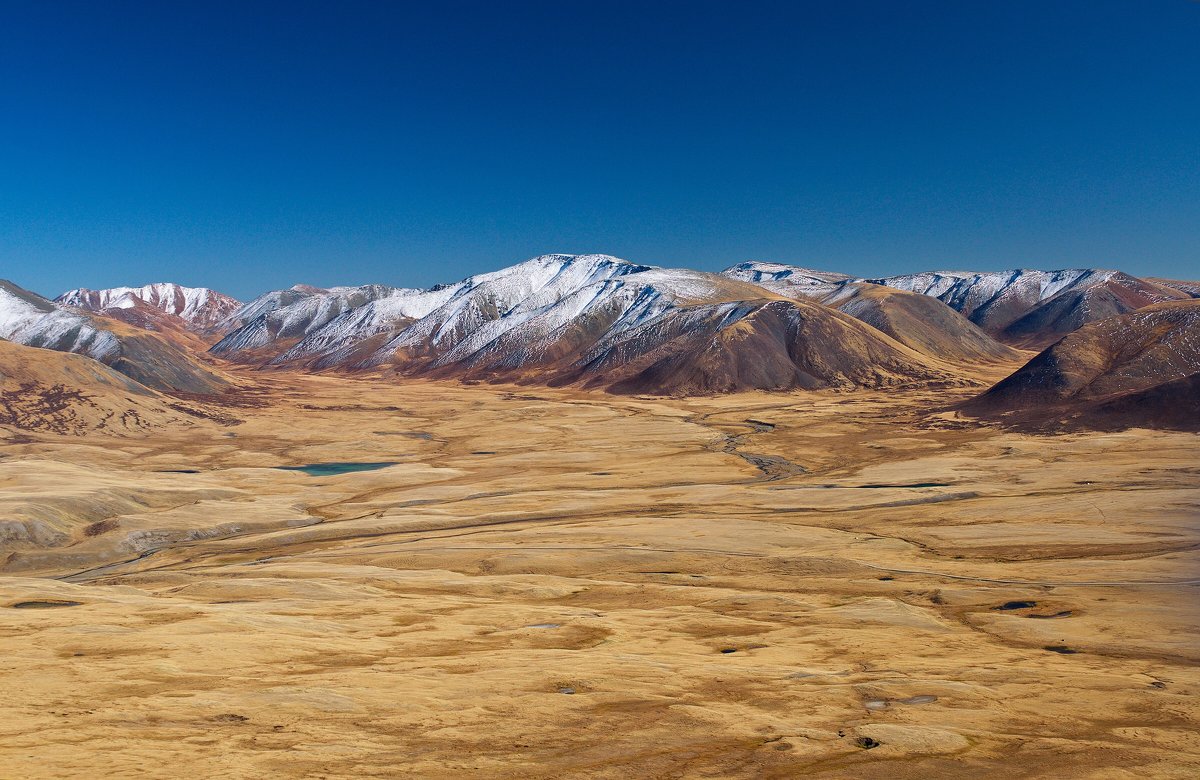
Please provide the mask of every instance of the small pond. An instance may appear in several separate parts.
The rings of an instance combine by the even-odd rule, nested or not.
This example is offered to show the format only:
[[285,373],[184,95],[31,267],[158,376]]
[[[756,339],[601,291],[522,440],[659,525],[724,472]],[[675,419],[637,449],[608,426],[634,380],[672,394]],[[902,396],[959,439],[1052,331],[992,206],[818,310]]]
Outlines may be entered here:
[[308,464],[301,466],[286,466],[274,467],[280,470],[293,471],[299,471],[311,476],[334,476],[348,473],[378,470],[395,465],[399,462],[335,462]]

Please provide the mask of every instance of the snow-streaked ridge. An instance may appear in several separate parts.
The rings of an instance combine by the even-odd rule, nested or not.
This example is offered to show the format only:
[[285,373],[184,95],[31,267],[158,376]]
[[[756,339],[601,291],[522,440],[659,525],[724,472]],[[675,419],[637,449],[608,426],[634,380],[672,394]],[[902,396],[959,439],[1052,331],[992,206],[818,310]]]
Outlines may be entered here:
[[[809,299],[852,315],[919,352],[939,343],[935,330],[946,322],[967,356],[1008,357],[1011,352],[965,320],[959,325],[938,312],[928,312],[933,324],[903,334],[886,329],[893,322],[879,312],[902,297],[870,291],[875,284],[938,298],[963,314],[1003,320],[994,333],[1048,300],[1058,307],[1045,316],[1057,328],[1075,327],[1062,312],[1091,317],[1090,302],[1096,302],[1096,318],[1115,305],[1136,306],[1123,286],[1139,280],[1110,270],[1074,269],[1055,271],[1021,270],[990,273],[940,271],[879,279],[861,279],[844,274],[760,261],[739,263],[717,274],[636,264],[608,255],[549,254],[495,271],[424,290],[383,286],[323,289],[300,286],[269,293],[241,307],[229,320],[236,326],[213,350],[236,359],[320,368],[361,368],[394,365],[408,371],[440,370],[533,369],[562,363],[568,356],[598,355],[631,337],[653,339],[691,306],[713,307],[734,304],[729,313],[755,310],[764,299]],[[894,304],[913,322],[926,310],[910,302]],[[1053,331],[1033,319],[1026,327],[1040,333]],[[1109,298],[1092,296],[1090,290],[1103,286]],[[1070,291],[1083,291],[1088,294],[1069,298]]]
[[937,297],[969,318],[976,310],[1002,302],[1009,302],[1031,307],[1069,289],[1085,288],[1107,282],[1120,272],[1111,270],[1097,269],[1066,269],[1045,271],[1033,269],[1015,269],[995,272],[934,271],[878,278],[866,278],[859,280]]
[[727,277],[771,287],[772,283],[787,287],[800,286],[817,286],[834,284],[852,279],[851,275],[835,272],[821,271],[787,264],[759,261],[747,261],[725,269],[720,273]]
[[838,289],[852,281],[853,277],[842,273],[822,271],[779,263],[758,261],[747,261],[725,269],[720,273],[725,277],[755,284],[778,294],[790,297],[799,296],[820,300],[836,293]]
[[287,290],[269,292],[241,306],[226,319],[224,326],[231,331],[212,348],[215,353],[228,354],[264,347],[279,339],[294,340],[301,339],[345,313],[380,299],[411,296],[423,292],[377,284],[354,287],[316,288],[299,284]]
[[98,313],[109,311],[135,308],[140,302],[163,312],[180,318],[190,326],[205,328],[213,326],[225,319],[241,305],[236,299],[205,287],[186,287],[175,283],[164,282],[135,287],[119,287],[97,290],[82,288],[69,291],[59,296],[55,301],[60,304]]
[[[361,288],[334,290],[298,289],[270,293],[246,305],[235,316],[247,320],[213,348],[215,352],[235,355],[285,341],[294,341],[272,359],[274,363],[306,362],[321,366],[340,365],[349,360],[361,365],[382,365],[398,354],[425,359],[433,367],[482,361],[517,366],[546,358],[561,339],[590,342],[651,321],[673,307],[710,301],[732,283],[716,275],[687,270],[671,270],[633,263],[608,255],[553,254],[536,257],[513,266],[424,290],[385,287],[368,294]],[[371,351],[360,354],[365,342]]]
[[62,309],[50,301],[4,280],[0,280],[0,337],[24,345],[77,353],[101,360],[114,356],[120,349],[119,341],[113,333],[99,328],[87,316]]

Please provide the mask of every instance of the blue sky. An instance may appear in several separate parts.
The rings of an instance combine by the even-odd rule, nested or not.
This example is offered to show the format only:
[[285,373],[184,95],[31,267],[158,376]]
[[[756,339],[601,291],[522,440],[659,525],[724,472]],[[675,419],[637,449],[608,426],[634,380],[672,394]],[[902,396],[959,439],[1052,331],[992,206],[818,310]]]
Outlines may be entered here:
[[420,287],[503,266],[545,252],[606,252],[644,263],[715,270],[746,259],[776,260],[870,276],[934,268],[1114,266],[1142,275],[1200,276],[1200,3],[1177,0],[869,2],[325,2],[0,2],[0,275],[40,292],[165,280],[209,285],[241,297],[299,282],[323,285],[379,282]]

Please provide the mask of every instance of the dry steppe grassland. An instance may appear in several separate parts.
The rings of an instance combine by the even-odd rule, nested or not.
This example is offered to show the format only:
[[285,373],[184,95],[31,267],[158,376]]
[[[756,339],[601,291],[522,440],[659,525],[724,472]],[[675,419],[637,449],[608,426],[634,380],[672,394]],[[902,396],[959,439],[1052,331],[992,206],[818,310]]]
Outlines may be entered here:
[[[1200,776],[1200,688],[1196,549],[1200,535],[1200,441],[1195,434],[1148,431],[1032,435],[961,418],[944,407],[976,390],[749,393],[682,400],[423,380],[385,381],[280,373],[256,375],[257,390],[217,419],[193,418],[136,434],[73,436],[8,430],[0,464],[2,518],[60,540],[52,545],[7,537],[0,549],[0,777],[9,778],[150,777],[239,778],[1192,778]],[[331,462],[394,462],[378,470],[323,476],[274,467]]]

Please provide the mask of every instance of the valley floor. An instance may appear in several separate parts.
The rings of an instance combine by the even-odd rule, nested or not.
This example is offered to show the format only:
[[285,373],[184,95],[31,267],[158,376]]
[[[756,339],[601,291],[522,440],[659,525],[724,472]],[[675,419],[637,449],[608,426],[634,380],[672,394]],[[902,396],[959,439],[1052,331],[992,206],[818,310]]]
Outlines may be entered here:
[[[595,778],[1190,778],[1200,775],[1200,565],[1200,436],[1145,431],[1036,437],[984,427],[935,411],[954,397],[931,394],[753,394],[686,400],[617,397],[555,390],[266,374],[262,391],[214,421],[127,438],[77,438],[9,433],[0,462],[0,777]],[[323,477],[271,467],[331,462],[396,462],[388,468]]]

